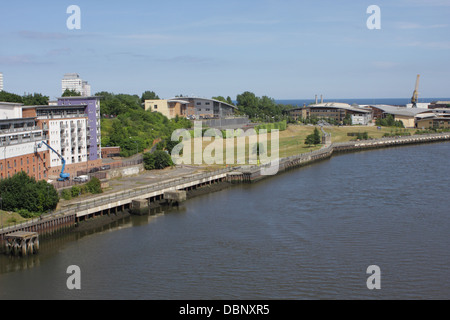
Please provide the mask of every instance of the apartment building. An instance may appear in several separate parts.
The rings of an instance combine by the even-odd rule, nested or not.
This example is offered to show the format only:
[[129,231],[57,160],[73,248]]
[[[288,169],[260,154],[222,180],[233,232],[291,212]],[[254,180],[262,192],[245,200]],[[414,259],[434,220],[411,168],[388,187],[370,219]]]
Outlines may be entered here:
[[[98,97],[71,97],[59,99],[57,105],[41,106],[25,106],[21,104],[0,102],[0,178],[9,177],[20,171],[24,171],[38,180],[44,179],[56,180],[61,172],[63,163],[61,156],[65,162],[65,173],[69,173],[71,177],[76,176],[78,171],[88,171],[92,168],[101,166],[101,156],[100,105]],[[49,145],[53,150],[47,147],[42,141]]]
[[34,116],[37,124],[43,131],[47,138],[46,143],[50,145],[54,152],[44,145],[38,150],[47,150],[49,153],[49,178],[54,179],[58,179],[63,163],[61,156],[65,161],[65,168],[64,173],[69,173],[71,177],[76,176],[78,171],[86,171],[93,167],[97,167],[101,165],[101,159],[89,160],[90,147],[89,140],[90,136],[88,124],[89,122],[86,103],[81,105],[61,106],[42,106],[24,107],[23,114],[27,116]]
[[81,105],[86,105],[87,123],[87,144],[89,145],[88,154],[88,160],[91,161],[101,159],[101,140],[100,107],[100,97],[91,96],[89,97],[64,97],[58,98],[58,106],[63,107],[67,107]]
[[13,119],[0,119],[0,178],[2,179],[10,177],[21,171],[26,172],[29,176],[33,177],[37,180],[48,179],[49,156],[47,151],[36,151],[36,145],[47,138],[42,130],[37,124],[35,118],[25,118]]
[[87,81],[81,79],[79,74],[75,73],[66,73],[63,78],[62,81],[62,92],[63,94],[66,89],[71,90],[73,90],[80,93],[82,97],[83,96],[90,96],[91,94],[91,88]]

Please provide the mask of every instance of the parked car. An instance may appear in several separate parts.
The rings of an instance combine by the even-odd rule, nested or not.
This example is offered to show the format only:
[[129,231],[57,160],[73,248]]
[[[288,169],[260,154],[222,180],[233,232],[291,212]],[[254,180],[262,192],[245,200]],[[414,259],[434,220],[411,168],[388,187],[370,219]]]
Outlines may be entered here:
[[101,170],[97,167],[93,168],[88,172],[90,173],[94,173],[99,171]]
[[107,170],[111,169],[111,166],[109,165],[103,165],[105,166],[101,166],[101,170]]
[[75,177],[74,176],[73,180],[79,182],[85,182],[89,180],[89,176],[87,175],[83,175]]

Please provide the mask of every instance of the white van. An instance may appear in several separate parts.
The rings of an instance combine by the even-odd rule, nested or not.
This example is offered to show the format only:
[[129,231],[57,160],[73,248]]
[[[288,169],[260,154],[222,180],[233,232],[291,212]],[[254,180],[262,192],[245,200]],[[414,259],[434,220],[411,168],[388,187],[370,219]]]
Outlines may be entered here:
[[89,180],[89,176],[87,175],[80,175],[82,176],[74,177],[73,179],[74,181],[81,182],[85,182]]

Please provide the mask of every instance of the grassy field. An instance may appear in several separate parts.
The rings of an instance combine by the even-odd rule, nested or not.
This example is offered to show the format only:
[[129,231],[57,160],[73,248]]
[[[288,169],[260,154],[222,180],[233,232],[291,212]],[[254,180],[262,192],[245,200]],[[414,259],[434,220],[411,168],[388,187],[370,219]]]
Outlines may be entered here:
[[[279,132],[279,157],[286,157],[300,154],[320,149],[323,145],[312,146],[305,145],[305,140],[308,135],[313,133],[315,127],[307,125],[289,125],[286,130]],[[334,126],[330,127],[326,127],[325,131],[331,134],[332,142],[344,142],[357,139],[353,136],[348,136],[348,133],[362,133],[367,132],[369,137],[375,139],[381,138],[386,133],[391,133],[395,131],[395,128],[385,127],[378,128],[374,126]],[[216,141],[212,137],[210,141],[205,141],[199,138],[195,139],[191,139],[191,148],[190,152],[191,158],[191,163],[194,164],[195,157],[199,158],[203,155],[210,154],[214,156],[215,154],[211,152],[214,147],[214,143],[217,143],[216,148],[220,146],[220,141]],[[237,160],[242,154],[235,147],[234,154],[234,158],[235,162],[232,164],[226,160],[226,142],[222,140],[222,146],[224,154],[222,160],[224,164],[210,163],[203,162],[203,165],[208,165],[208,169],[216,169],[226,167],[225,162],[229,165],[238,165]],[[249,142],[246,138],[245,149],[245,164],[249,164],[249,156],[253,156],[249,147]],[[268,150],[268,154],[270,157],[270,134],[267,142]],[[409,131],[412,135],[415,131],[415,129],[401,129]],[[236,138],[235,143],[238,142]]]
[[14,212],[0,211],[0,228],[1,226],[5,227],[20,223],[27,221],[28,220],[24,218],[19,215],[18,213]]

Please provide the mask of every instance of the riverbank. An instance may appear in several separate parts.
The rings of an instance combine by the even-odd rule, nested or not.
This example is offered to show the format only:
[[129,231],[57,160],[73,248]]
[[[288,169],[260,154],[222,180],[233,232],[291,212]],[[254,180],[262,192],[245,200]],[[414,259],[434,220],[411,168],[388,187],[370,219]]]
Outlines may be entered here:
[[[108,215],[98,216],[87,220],[81,221],[70,231],[76,233],[81,233],[92,232],[96,230],[116,223],[121,220],[125,219],[133,215],[133,211],[128,209],[123,211],[119,211],[116,213],[112,213]],[[219,182],[209,185],[202,186],[198,188],[190,190],[186,192],[187,201],[196,197],[212,193],[221,191],[228,188],[232,187],[233,184],[223,181],[225,182]],[[157,211],[157,209],[164,208],[165,210],[170,209],[165,203],[164,201],[159,201],[155,202],[151,202],[148,207],[142,210],[140,214],[151,214],[152,211]]]
[[[277,171],[275,175],[303,166],[325,160],[330,158],[335,154],[390,147],[415,144],[446,141],[450,141],[450,134],[437,134],[439,135],[417,136],[401,137],[347,142],[341,143],[335,143],[328,146],[324,146],[322,149],[305,154],[280,159]],[[192,189],[186,190],[187,201],[190,199],[229,188],[236,183],[256,182],[274,175],[265,175],[261,174],[261,167],[255,166],[246,168],[241,172],[233,172],[233,184],[229,181],[220,181],[215,183],[203,185]],[[81,222],[73,231],[83,231],[90,230],[104,226],[113,223],[130,215],[131,210],[126,210],[125,213],[121,212],[104,216],[96,217]],[[149,208],[140,212],[147,215],[150,209],[154,209],[164,205],[164,201],[150,202]],[[236,180],[236,176],[243,175],[240,179]]]
[[[98,226],[111,223],[118,219],[123,218],[119,215],[113,216],[118,212],[131,208],[131,199],[145,199],[157,197],[161,200],[164,190],[186,190],[188,199],[197,196],[221,190],[230,186],[230,182],[237,183],[253,182],[271,176],[261,174],[265,166],[240,166],[242,167],[229,168],[214,172],[205,172],[199,176],[192,175],[182,176],[176,179],[139,188],[123,189],[121,193],[109,196],[103,196],[86,202],[80,203],[75,206],[59,212],[51,216],[46,217],[44,221],[34,221],[11,228],[1,229],[0,240],[8,233],[16,231],[39,231],[39,226],[51,232],[57,231],[60,223],[72,223],[76,220],[76,225],[81,220],[90,221],[89,217],[102,218],[96,221],[92,225]],[[388,138],[371,140],[353,141],[341,143],[334,143],[319,150],[280,159],[275,174],[328,158],[337,152],[350,152],[404,145],[446,141],[450,141],[450,133]],[[88,224],[86,228],[92,229]],[[65,217],[70,217],[69,222]]]

